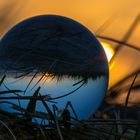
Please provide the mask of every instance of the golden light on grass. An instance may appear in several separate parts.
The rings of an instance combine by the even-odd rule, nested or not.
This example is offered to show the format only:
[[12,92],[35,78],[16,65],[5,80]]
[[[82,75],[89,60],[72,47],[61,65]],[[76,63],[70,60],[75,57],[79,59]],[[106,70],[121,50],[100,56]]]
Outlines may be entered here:
[[113,49],[110,44],[103,42],[101,42],[101,44],[103,47],[105,51],[108,61],[109,63],[114,54],[115,53]]

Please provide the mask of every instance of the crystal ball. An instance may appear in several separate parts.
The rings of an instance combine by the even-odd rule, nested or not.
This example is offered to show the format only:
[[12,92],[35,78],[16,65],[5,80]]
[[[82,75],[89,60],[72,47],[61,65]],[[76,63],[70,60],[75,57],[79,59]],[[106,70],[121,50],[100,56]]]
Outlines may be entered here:
[[11,112],[17,112],[13,106],[14,104],[24,109],[28,108],[30,102],[33,98],[38,88],[38,93],[34,99],[35,103],[35,111],[37,112],[48,113],[42,101],[43,99],[53,113],[54,107],[57,115],[62,115],[62,113],[66,108],[69,112],[71,117],[77,116],[79,120],[88,119],[93,114],[94,114],[100,105],[106,93],[108,85],[108,62],[104,51],[101,45],[94,35],[85,27],[76,21],[66,17],[55,15],[42,15],[29,18],[19,23],[12,28],[1,38],[0,45],[0,81],[5,74],[5,78],[0,86],[0,92],[7,91],[12,91],[8,93],[0,95],[0,109]]

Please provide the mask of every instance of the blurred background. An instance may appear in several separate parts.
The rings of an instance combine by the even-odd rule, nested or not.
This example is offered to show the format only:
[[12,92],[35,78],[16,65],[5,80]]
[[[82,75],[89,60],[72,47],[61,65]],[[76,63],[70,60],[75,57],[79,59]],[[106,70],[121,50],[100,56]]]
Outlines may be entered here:
[[138,0],[133,1],[129,0],[85,0],[58,0],[12,0],[0,0],[0,38],[12,27],[19,22],[27,18],[38,15],[43,14],[55,14],[65,16],[74,19],[82,24],[87,27],[90,31],[96,35],[104,47],[106,51],[108,58],[110,69],[110,74],[108,92],[108,96],[111,95],[107,100],[108,103],[119,104],[124,104],[127,94],[128,96],[129,89],[133,81],[132,91],[130,97],[130,105],[134,105],[136,103],[140,103],[140,57],[140,1]]

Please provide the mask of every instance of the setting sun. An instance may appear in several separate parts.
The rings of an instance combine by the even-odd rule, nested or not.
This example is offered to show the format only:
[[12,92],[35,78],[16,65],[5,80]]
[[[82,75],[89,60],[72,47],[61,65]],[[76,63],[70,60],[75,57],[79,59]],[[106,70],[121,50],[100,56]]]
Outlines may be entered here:
[[102,45],[105,51],[108,61],[109,63],[114,54],[114,51],[110,44],[103,42],[101,42]]

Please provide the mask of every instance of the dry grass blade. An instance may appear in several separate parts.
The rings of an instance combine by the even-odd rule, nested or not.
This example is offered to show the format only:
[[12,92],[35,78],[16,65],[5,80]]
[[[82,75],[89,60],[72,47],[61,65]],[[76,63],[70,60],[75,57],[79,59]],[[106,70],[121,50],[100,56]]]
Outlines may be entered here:
[[100,33],[107,29],[108,26],[109,28],[111,24],[115,21],[117,17],[116,18],[116,13],[114,16],[114,14],[106,20],[96,31],[95,34],[102,34]]
[[10,133],[14,140],[17,140],[15,136],[8,126],[2,121],[0,119],[0,122]]
[[137,70],[133,72],[128,74],[128,75],[116,83],[115,85],[111,86],[112,87],[108,90],[111,91],[112,91],[119,86],[125,82],[131,77],[136,75],[136,74],[140,72],[140,68],[137,68],[139,69],[135,69]]
[[[122,40],[122,42],[127,42],[134,32],[140,20],[140,15],[139,13],[133,22],[129,29],[124,36]],[[118,44],[115,49],[115,53],[112,58],[110,62],[108,63],[112,64],[114,60],[122,48],[122,44]]]
[[127,95],[125,102],[124,108],[125,108],[124,112],[124,116],[122,117],[126,118],[127,112],[127,108],[130,95],[132,89],[136,79],[139,73],[140,72],[136,73],[135,78],[134,76],[134,80],[133,80]]
[[[55,120],[54,116],[52,112],[45,101],[42,99],[41,100],[43,104],[46,109],[46,110],[49,114],[51,119],[55,122]],[[41,96],[40,92],[39,95]]]
[[0,83],[0,87],[2,85],[6,77],[6,75],[4,75],[1,80]]
[[36,72],[31,79],[28,84],[24,92],[24,94],[25,94],[30,85],[38,73],[39,72]]
[[[30,99],[30,100],[27,106],[27,109],[26,109],[28,113],[35,113],[36,103],[37,100],[33,99]],[[41,87],[38,87],[38,88],[33,95],[33,97],[38,97],[39,93]],[[29,118],[28,116],[25,112],[25,116],[27,116],[28,121],[32,121],[32,117],[30,116]]]
[[132,45],[122,41],[120,41],[116,39],[109,37],[97,35],[98,38],[110,41],[117,43],[122,45],[133,49],[137,51],[140,51],[140,50],[139,46]]
[[36,97],[30,96],[12,96],[4,97],[0,97],[1,100],[5,100],[3,99],[8,100],[18,99],[23,100],[30,100],[31,99],[40,100],[44,99],[42,100],[49,100],[50,97],[48,95],[45,95]]
[[62,137],[61,129],[60,131],[58,120],[56,115],[54,115],[55,123],[57,131],[60,137],[60,140],[64,140],[63,135]]
[[5,94],[16,93],[19,92],[17,93],[22,92],[24,91],[19,90],[9,90],[7,91],[0,91],[0,95]]
[[63,95],[56,97],[48,99],[50,100],[54,100],[62,98],[74,93],[75,92],[81,88],[85,83],[85,81],[83,81],[83,83],[78,87],[72,91]]

